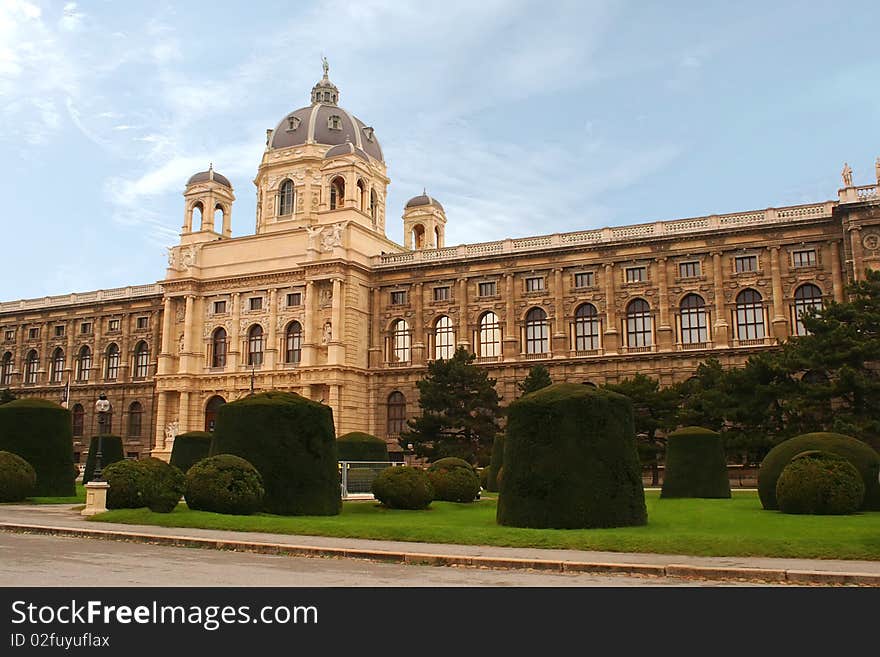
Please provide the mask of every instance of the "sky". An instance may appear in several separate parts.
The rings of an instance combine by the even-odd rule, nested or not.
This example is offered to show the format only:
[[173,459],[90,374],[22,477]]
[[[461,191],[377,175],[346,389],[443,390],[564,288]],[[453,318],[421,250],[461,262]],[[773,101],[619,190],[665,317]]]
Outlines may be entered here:
[[836,198],[844,160],[854,169],[855,185],[874,182],[874,159],[880,155],[880,63],[874,2],[658,2],[489,0],[433,3],[384,0],[212,2],[208,13],[196,2],[0,0],[0,301],[156,282],[164,276],[168,247],[178,242],[186,178],[213,163],[234,185],[233,236],[255,232],[255,175],[265,144],[265,132],[293,110],[307,105],[325,55],[343,107],[377,130],[391,178],[386,210],[387,236],[402,243],[402,211],[406,200],[425,189],[445,206],[448,245],[823,201]]

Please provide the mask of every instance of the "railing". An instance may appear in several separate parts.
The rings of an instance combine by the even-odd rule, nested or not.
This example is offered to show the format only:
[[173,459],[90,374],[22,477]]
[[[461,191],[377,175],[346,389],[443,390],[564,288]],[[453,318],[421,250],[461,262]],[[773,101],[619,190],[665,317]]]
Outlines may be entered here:
[[[735,489],[742,488],[756,488],[758,469],[756,466],[747,466],[736,464],[727,464],[728,477],[731,488]],[[662,486],[665,473],[665,466],[661,464],[657,466],[655,478],[653,469],[649,466],[643,466],[642,471],[642,481],[644,486]]]
[[737,346],[760,346],[764,345],[768,343],[768,339],[766,338],[744,339],[735,341]]
[[839,199],[840,203],[868,202],[875,202],[880,201],[880,181],[878,184],[850,187],[843,188],[839,190]]
[[346,499],[355,498],[368,499],[373,497],[372,490],[372,484],[374,480],[381,472],[390,467],[403,466],[404,462],[380,461],[339,461],[338,465],[340,476],[341,498]]
[[486,363],[493,363],[500,362],[502,356],[479,356],[475,358],[475,362],[479,364]]
[[401,367],[407,367],[411,365],[411,361],[407,360],[405,361],[390,361],[385,363],[387,367],[395,368],[396,367],[400,368]]
[[551,359],[553,355],[549,352],[541,352],[539,353],[528,353],[522,354],[523,359],[528,360],[538,360]]
[[131,286],[80,293],[74,293],[63,295],[48,296],[35,299],[25,299],[14,301],[0,302],[0,313],[34,309],[60,307],[106,300],[133,299],[149,296],[158,296],[163,294],[163,287],[158,284]]

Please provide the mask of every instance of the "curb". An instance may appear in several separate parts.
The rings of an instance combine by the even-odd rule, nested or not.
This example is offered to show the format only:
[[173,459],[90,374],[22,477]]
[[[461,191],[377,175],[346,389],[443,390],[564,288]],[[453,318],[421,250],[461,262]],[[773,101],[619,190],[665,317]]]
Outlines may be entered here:
[[694,565],[590,562],[456,555],[295,545],[282,543],[257,542],[95,529],[84,529],[0,522],[0,531],[19,533],[89,538],[170,546],[233,551],[286,556],[360,559],[380,562],[415,565],[468,567],[507,570],[512,569],[524,569],[566,573],[593,573],[682,578],[723,581],[739,581],[761,583],[813,585],[848,585],[880,587],[880,573],[861,573],[826,571],[767,569],[763,568],[698,566]]

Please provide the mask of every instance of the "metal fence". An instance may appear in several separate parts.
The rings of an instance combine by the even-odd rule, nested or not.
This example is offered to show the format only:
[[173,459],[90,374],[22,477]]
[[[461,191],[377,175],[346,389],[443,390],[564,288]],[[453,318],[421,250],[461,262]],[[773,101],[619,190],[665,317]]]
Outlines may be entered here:
[[373,497],[372,492],[372,484],[374,479],[384,470],[390,467],[405,465],[400,462],[376,461],[339,461],[341,495],[343,499],[356,498],[368,499]]
[[[758,467],[751,465],[738,465],[728,464],[727,469],[731,488],[757,488],[757,481]],[[656,481],[650,467],[642,468],[642,477],[643,485],[648,486],[662,486],[665,472],[665,465],[658,466]]]

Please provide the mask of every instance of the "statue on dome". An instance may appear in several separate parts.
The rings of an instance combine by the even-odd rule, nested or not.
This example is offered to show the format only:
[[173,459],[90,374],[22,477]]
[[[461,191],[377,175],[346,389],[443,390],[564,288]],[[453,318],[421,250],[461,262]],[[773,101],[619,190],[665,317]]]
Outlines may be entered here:
[[853,172],[850,166],[845,161],[844,167],[842,171],[842,177],[845,187],[852,187],[852,176]]
[[322,56],[322,62],[323,74],[326,79],[328,76],[329,70],[329,66],[327,58],[324,56]]
[[880,157],[876,157],[875,168],[875,172],[878,185],[880,185]]

